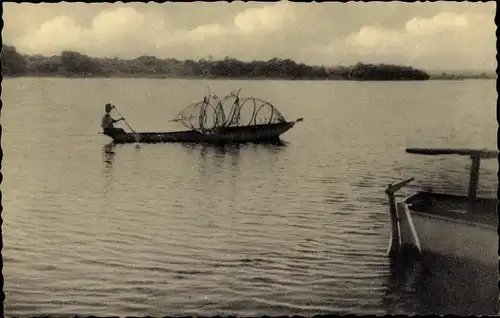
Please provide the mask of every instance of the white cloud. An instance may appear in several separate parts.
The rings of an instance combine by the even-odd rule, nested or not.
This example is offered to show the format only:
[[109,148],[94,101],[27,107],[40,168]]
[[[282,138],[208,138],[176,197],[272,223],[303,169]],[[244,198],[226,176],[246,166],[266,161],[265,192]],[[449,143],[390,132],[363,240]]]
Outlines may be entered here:
[[91,28],[85,31],[92,33],[92,37],[105,37],[113,39],[113,38],[125,36],[130,32],[132,26],[137,29],[142,29],[144,21],[144,16],[131,8],[119,8],[115,10],[107,10],[100,13],[91,21]]
[[44,23],[37,29],[31,30],[26,34],[16,39],[13,44],[21,51],[29,53],[57,54],[64,50],[75,50],[92,51],[92,46],[99,46],[105,43],[111,43],[126,37],[130,37],[130,27],[134,25],[140,27],[143,21],[143,17],[132,9],[122,8],[113,11],[107,10],[100,13],[93,19],[89,28],[85,28],[78,26],[69,16],[59,16],[49,21]]
[[495,45],[496,38],[494,33],[493,20],[481,15],[469,13],[459,14],[448,12],[443,12],[431,18],[425,18],[415,17],[408,21],[402,29],[389,29],[378,25],[364,26],[360,30],[345,37],[344,42],[347,52],[355,54],[375,54],[381,57],[399,55],[409,63],[423,65],[425,61],[430,68],[439,68],[443,63],[450,65],[454,62],[465,66],[474,64],[480,67],[492,67],[496,50]]
[[415,34],[424,35],[433,34],[437,32],[460,31],[467,29],[469,22],[469,17],[465,14],[460,15],[450,12],[444,12],[435,16],[430,19],[420,18],[416,17],[407,22],[405,28],[408,33]]
[[416,17],[407,22],[404,29],[398,30],[389,29],[379,26],[364,26],[357,32],[346,37],[345,41],[347,45],[364,48],[377,48],[377,49],[406,47],[412,44],[418,44],[422,42],[432,42],[432,44],[439,47],[440,43],[434,41],[436,36],[444,33],[451,34],[457,32],[471,31],[468,28],[472,17],[466,14],[459,15],[449,12],[445,12],[428,19]]
[[44,53],[48,48],[50,53],[59,53],[49,49],[52,47],[58,47],[57,51],[80,46],[80,40],[83,36],[82,31],[74,22],[72,19],[66,16],[60,16],[52,20],[44,23],[30,35],[21,37],[13,43],[22,51],[31,52],[36,52],[36,48],[41,48]]
[[[21,28],[16,22],[23,13],[19,11],[16,19],[11,15],[6,26],[9,31],[11,44],[15,45],[20,52],[31,54],[39,53],[47,55],[58,54],[63,50],[73,50],[93,56],[117,56],[128,58],[146,55],[184,59],[206,58],[211,55],[218,59],[227,56],[245,60],[278,57],[291,58],[301,62],[333,65],[354,63],[358,61],[377,61],[389,63],[407,63],[419,67],[432,68],[445,66],[495,67],[496,59],[494,12],[485,6],[465,10],[449,5],[441,12],[429,9],[430,5],[420,7],[407,5],[393,14],[399,18],[387,19],[387,15],[382,15],[378,21],[363,26],[362,21],[377,21],[376,15],[380,16],[380,11],[365,9],[368,4],[361,4],[357,7],[344,5],[297,4],[286,1],[282,1],[255,8],[237,9],[231,3],[231,14],[227,16],[221,15],[230,9],[211,12],[199,11],[196,6],[159,8],[122,5],[112,5],[102,8],[88,9],[86,19],[80,18],[75,13],[87,9],[70,5],[65,9],[46,9],[46,17]],[[189,22],[179,26],[179,16],[182,11]],[[412,15],[419,8],[422,16]],[[195,23],[200,16],[203,16],[203,22]],[[32,16],[27,21],[37,20]],[[429,12],[436,12],[433,17]]]
[[216,37],[221,36],[228,32],[228,30],[217,24],[211,24],[207,25],[204,25],[197,27],[194,29],[179,33],[179,34],[192,41],[206,41],[212,38]]
[[378,26],[364,26],[357,33],[347,36],[345,40],[346,44],[364,49],[379,49],[390,46],[398,45],[401,41],[404,35],[394,30],[386,29],[382,27]]
[[[13,44],[22,52],[48,54],[57,54],[64,50],[77,50],[83,53],[98,55],[115,55],[119,53],[127,57],[145,54],[154,54],[169,55],[169,50],[180,50],[174,46],[185,45],[206,48],[215,48],[213,41],[220,41],[225,42],[227,36],[235,37],[244,35],[259,36],[258,32],[275,32],[295,21],[294,9],[288,3],[283,1],[259,8],[248,9],[236,15],[231,25],[221,25],[216,23],[200,25],[191,29],[176,29],[169,26],[166,21],[159,17],[152,18],[130,7],[124,7],[102,11],[95,16],[87,29],[78,25],[68,16],[60,16],[42,24],[40,28],[32,30],[15,40]],[[205,55],[213,52],[201,52]]]
[[274,31],[279,30],[296,21],[296,15],[293,6],[287,1],[281,1],[265,7],[248,9],[236,16],[233,23],[244,33],[252,33],[252,32],[269,30]]

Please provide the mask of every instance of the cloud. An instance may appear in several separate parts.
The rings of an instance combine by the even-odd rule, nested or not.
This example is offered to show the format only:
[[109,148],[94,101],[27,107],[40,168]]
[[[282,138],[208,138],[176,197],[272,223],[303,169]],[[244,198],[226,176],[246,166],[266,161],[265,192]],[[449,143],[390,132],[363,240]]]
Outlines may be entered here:
[[471,17],[466,14],[459,15],[448,12],[443,12],[429,19],[421,18],[417,17],[410,20],[405,24],[405,28],[400,30],[389,29],[379,26],[364,26],[357,32],[346,37],[345,41],[347,45],[360,48],[378,49],[383,48],[405,47],[410,44],[414,44],[422,42],[433,42],[433,45],[440,45],[434,41],[436,35],[440,35],[444,33],[451,34],[467,31]]
[[86,53],[98,53],[101,49],[103,54],[115,53],[119,50],[132,46],[151,45],[155,42],[150,40],[165,31],[164,21],[159,19],[149,24],[144,15],[131,8],[119,8],[112,10],[105,10],[96,15],[92,20],[89,27],[78,26],[75,21],[67,16],[59,16],[43,24],[37,29],[31,30],[24,35],[16,39],[13,43],[19,50],[31,53],[58,54],[63,50],[77,50]]
[[117,37],[123,37],[130,33],[132,27],[139,29],[144,28],[144,15],[131,8],[119,8],[115,10],[105,11],[99,14],[92,20],[90,29],[84,30],[88,33],[92,33],[91,35],[96,38],[101,37],[106,37],[109,39],[113,39]]
[[467,66],[468,63],[489,67],[494,67],[495,39],[493,20],[482,15],[470,13],[457,14],[450,12],[442,12],[430,18],[415,17],[406,22],[404,28],[398,29],[391,29],[378,25],[363,26],[359,31],[352,33],[343,39],[348,53],[360,55],[374,54],[380,57],[399,55],[401,59],[413,64],[426,65],[431,68],[437,68],[441,66],[461,63]]
[[[15,40],[13,44],[21,51],[29,53],[58,54],[63,50],[77,50],[87,54],[100,55],[115,55],[119,52],[126,57],[131,57],[144,54],[150,54],[171,55],[179,50],[176,46],[184,45],[208,49],[216,49],[215,41],[227,42],[226,37],[250,36],[254,37],[278,31],[295,21],[294,11],[288,2],[283,1],[259,8],[251,8],[238,13],[230,24],[222,25],[216,23],[200,25],[190,29],[177,29],[168,25],[167,21],[157,16],[153,18],[149,17],[133,8],[126,7],[104,10],[97,14],[91,21],[89,27],[83,27],[67,16],[58,16],[44,23],[38,28],[30,31]],[[198,52],[198,55],[206,55],[214,52]]]
[[357,32],[346,37],[345,41],[347,45],[363,49],[376,49],[378,50],[384,47],[391,46],[396,44],[401,43],[402,38],[402,34],[396,31],[377,26],[364,26]]
[[20,37],[14,43],[21,51],[34,52],[38,47],[43,52],[52,47],[56,47],[59,49],[57,50],[80,46],[80,39],[83,35],[82,30],[76,25],[72,19],[66,16],[60,16],[52,20],[44,23],[35,31],[32,34]]
[[[441,3],[421,5],[388,3],[302,4],[283,1],[267,4],[215,4],[205,7],[200,4],[144,5],[112,4],[101,6],[68,4],[43,7],[45,11],[28,10],[30,5],[9,5],[11,12],[6,17],[6,27],[9,43],[15,45],[20,52],[31,54],[59,55],[62,50],[73,50],[93,56],[115,56],[131,58],[143,55],[153,55],[163,58],[193,59],[206,58],[210,55],[216,58],[232,57],[243,60],[280,58],[291,58],[304,63],[334,65],[355,63],[359,61],[409,64],[430,69],[448,67],[494,68],[496,61],[494,6],[483,4],[459,4]],[[26,24],[18,21],[26,14]]]
[[451,12],[444,12],[429,19],[421,18],[414,18],[407,22],[405,28],[408,33],[422,35],[433,34],[437,32],[458,31],[462,31],[467,29],[469,22],[469,18],[467,14],[463,14],[459,15]]
[[261,8],[256,8],[248,9],[236,16],[233,23],[238,27],[238,29],[245,33],[250,33],[267,30],[274,31],[280,30],[288,25],[293,24],[296,20],[296,15],[293,7],[289,2],[281,1],[283,2],[278,2],[272,5]]

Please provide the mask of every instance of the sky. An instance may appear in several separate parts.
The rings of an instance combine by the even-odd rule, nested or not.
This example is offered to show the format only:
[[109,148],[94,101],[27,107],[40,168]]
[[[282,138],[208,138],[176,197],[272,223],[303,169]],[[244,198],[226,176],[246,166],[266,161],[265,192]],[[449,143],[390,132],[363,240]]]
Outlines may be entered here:
[[469,70],[494,71],[496,67],[495,2],[479,3],[446,1],[421,3],[388,2],[306,3],[284,1],[276,2],[237,2],[161,3],[58,3],[52,4],[4,3],[4,18],[3,42],[16,47],[19,52],[29,54],[55,55],[64,50],[72,50],[95,57],[109,57],[132,58],[144,55],[153,55],[161,58],[194,59],[208,58],[221,59],[227,56],[245,61],[277,58],[290,58],[298,62],[317,65],[349,65],[359,62],[409,65],[430,71],[449,70]]

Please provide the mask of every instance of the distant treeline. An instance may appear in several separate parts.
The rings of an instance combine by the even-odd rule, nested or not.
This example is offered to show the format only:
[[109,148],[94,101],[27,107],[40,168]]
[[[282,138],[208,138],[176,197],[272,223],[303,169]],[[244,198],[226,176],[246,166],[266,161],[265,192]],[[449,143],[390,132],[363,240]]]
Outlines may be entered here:
[[65,51],[58,55],[48,57],[40,55],[25,55],[18,53],[14,46],[2,45],[2,68],[4,76],[55,76],[78,77],[157,77],[161,78],[176,77],[233,78],[307,79],[368,80],[427,80],[431,77],[426,72],[411,67],[381,64],[377,65],[357,63],[356,65],[346,67],[342,66],[335,67],[311,66],[288,59],[282,59],[274,58],[268,61],[257,61],[245,62],[227,57],[223,60],[212,61],[203,59],[198,61],[190,60],[180,61],[176,59],[162,59],[152,56],[143,56],[129,60],[114,58],[95,58],[71,51]]
[[466,74],[468,75],[458,74],[459,75],[453,74],[443,73],[439,74],[431,75],[431,79],[436,80],[454,80],[475,79],[494,79],[496,76],[496,74],[488,74],[484,72],[483,72],[479,74]]

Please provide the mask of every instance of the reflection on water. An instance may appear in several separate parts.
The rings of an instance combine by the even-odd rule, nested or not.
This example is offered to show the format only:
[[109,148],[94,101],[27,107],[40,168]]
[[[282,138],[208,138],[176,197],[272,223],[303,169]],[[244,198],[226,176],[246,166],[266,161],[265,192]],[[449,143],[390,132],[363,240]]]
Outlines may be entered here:
[[390,265],[390,273],[388,277],[386,285],[387,287],[387,292],[383,300],[383,305],[388,314],[400,314],[417,313],[415,302],[413,300],[414,296],[416,279],[418,275],[420,267],[420,263],[408,258],[395,260],[391,258]]
[[256,156],[264,156],[275,155],[286,148],[287,144],[282,141],[278,143],[255,144],[251,143],[245,144],[228,144],[222,145],[200,144],[181,144],[183,148],[190,152],[195,151],[199,151],[199,167],[201,172],[205,175],[209,171],[213,173],[212,168],[223,169],[228,161],[232,170],[240,165],[241,156],[240,155],[242,151],[248,154],[250,153]]
[[107,197],[108,194],[111,189],[113,181],[113,165],[115,158],[116,154],[114,149],[115,147],[114,141],[109,143],[103,146],[104,171],[104,197]]
[[115,150],[114,152],[115,144],[112,142],[111,142],[103,146],[103,152],[104,160],[106,168],[110,168],[112,167],[115,155]]
[[440,314],[471,315],[496,315],[499,311],[498,268],[489,268],[476,262],[460,260],[455,258],[426,253],[418,260],[407,259],[391,262],[391,273],[387,283],[388,291],[383,301],[383,305],[389,314],[412,313],[425,315]]
[[[90,105],[100,105],[104,97],[117,100],[138,131],[171,130],[164,119],[207,85],[203,81],[128,79],[13,79],[4,81],[5,124],[4,148],[9,154],[4,159],[5,187],[4,268],[7,316],[32,316],[39,312],[61,316],[83,314],[124,316],[147,315],[200,316],[233,315],[238,316],[340,314],[429,313],[436,312],[481,313],[488,305],[480,300],[492,300],[485,291],[474,292],[483,284],[496,281],[496,275],[481,277],[473,265],[445,270],[442,263],[392,276],[386,255],[389,219],[384,191],[387,184],[413,176],[423,183],[436,179],[436,171],[450,172],[444,183],[467,182],[468,173],[446,157],[447,164],[426,164],[422,157],[405,155],[405,146],[495,147],[497,126],[491,106],[496,97],[494,82],[481,81],[408,83],[362,83],[302,81],[238,81],[250,95],[261,95],[275,101],[291,119],[307,113],[309,122],[295,127],[282,137],[290,144],[220,146],[177,144],[104,145],[110,140],[94,133],[101,118]],[[485,160],[481,182],[496,185],[496,166],[490,167]],[[218,91],[232,91],[235,82],[214,80],[209,83]],[[458,283],[464,276],[477,277],[477,282]],[[449,132],[457,126],[466,127],[450,137]],[[471,294],[460,298],[460,288]],[[464,97],[464,85],[473,94]],[[447,274],[455,269],[461,277]],[[439,277],[445,278],[449,283],[440,283]],[[379,93],[390,89],[394,94]],[[58,105],[66,105],[64,113]]]
[[[429,191],[461,195],[467,195],[468,189],[469,175],[471,167],[471,159],[465,156],[437,156],[439,157],[429,156],[409,155],[405,157],[404,166],[408,175],[417,177],[415,181],[407,186],[414,191],[420,188]],[[491,172],[498,170],[498,160],[488,160],[482,159],[480,169],[478,191],[478,196],[487,198],[496,197],[498,182],[496,174]]]

